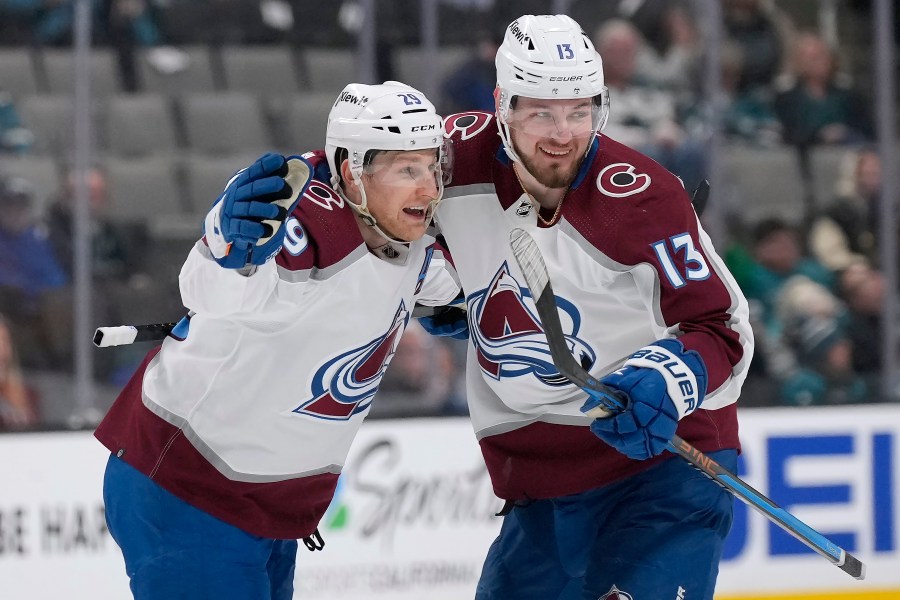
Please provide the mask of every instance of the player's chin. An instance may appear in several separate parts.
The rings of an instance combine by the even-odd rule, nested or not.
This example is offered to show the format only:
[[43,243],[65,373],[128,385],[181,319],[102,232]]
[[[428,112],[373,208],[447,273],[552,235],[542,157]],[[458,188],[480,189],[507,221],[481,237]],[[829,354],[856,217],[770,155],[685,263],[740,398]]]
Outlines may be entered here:
[[577,172],[578,165],[567,165],[563,166],[557,165],[545,166],[539,169],[537,173],[533,173],[538,182],[549,188],[564,188],[569,186],[574,179]]
[[422,238],[427,229],[427,222],[423,219],[417,220],[413,222],[409,219],[404,219],[403,222],[394,223],[389,233],[394,239],[406,242],[412,242]]

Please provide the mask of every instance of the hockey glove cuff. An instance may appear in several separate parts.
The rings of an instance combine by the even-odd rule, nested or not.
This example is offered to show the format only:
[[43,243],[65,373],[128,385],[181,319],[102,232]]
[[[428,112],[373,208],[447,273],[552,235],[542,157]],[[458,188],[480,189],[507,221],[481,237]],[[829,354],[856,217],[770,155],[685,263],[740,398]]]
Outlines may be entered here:
[[430,316],[419,317],[418,321],[428,333],[435,336],[450,337],[457,339],[468,339],[469,333],[467,313],[464,309],[448,306],[435,312],[435,314]]
[[[591,425],[592,432],[604,441],[632,459],[643,460],[662,453],[675,433],[679,420],[695,411],[703,401],[707,386],[707,370],[697,351],[685,351],[680,341],[673,339],[664,339],[642,348],[630,356],[621,368],[601,379],[603,384],[618,391],[618,399],[625,407],[623,411],[607,418],[595,419]],[[602,393],[587,389],[589,398],[581,408],[582,412],[610,405]]]

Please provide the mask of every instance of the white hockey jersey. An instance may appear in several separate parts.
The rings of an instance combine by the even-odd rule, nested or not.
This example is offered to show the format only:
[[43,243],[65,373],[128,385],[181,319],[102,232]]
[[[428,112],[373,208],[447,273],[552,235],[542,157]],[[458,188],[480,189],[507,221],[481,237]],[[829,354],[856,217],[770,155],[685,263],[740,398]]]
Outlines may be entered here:
[[561,206],[560,221],[551,227],[540,226],[535,208],[523,190],[500,143],[492,114],[471,111],[446,118],[446,133],[454,147],[453,179],[435,216],[465,290],[471,330],[467,366],[467,401],[496,494],[504,499],[547,498],[581,492],[643,470],[662,458],[642,462],[630,460],[598,439],[588,430],[591,419],[579,412],[586,393],[560,376],[553,363],[534,303],[509,246],[510,230],[520,227],[532,234],[545,258],[571,351],[597,379],[618,368],[632,352],[657,340],[677,336],[687,350],[697,350],[709,371],[708,392],[701,409],[681,420],[679,434],[703,451],[739,447],[735,404],[754,349],[746,300],[706,236],[679,180],[652,160],[606,137],[599,135]]
[[195,314],[148,356],[98,428],[95,436],[114,453],[181,498],[215,516],[258,536],[289,539],[311,535],[328,505],[353,438],[365,416],[416,303],[442,305],[457,297],[459,289],[452,267],[429,235],[409,245],[408,252],[387,259],[376,256],[365,246],[351,208],[324,182],[324,156],[312,156],[317,176],[287,222],[286,240],[279,254],[248,277],[217,265],[203,239],[195,245],[181,271],[180,282],[183,304]]

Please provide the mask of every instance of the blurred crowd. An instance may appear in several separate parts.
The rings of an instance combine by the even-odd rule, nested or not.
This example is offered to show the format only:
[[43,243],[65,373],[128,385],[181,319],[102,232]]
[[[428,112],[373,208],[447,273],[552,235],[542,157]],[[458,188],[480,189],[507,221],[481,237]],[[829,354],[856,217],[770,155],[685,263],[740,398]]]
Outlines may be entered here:
[[[703,73],[709,50],[703,17],[691,0],[572,0],[567,13],[585,26],[602,58],[612,106],[604,134],[644,152],[681,177],[689,190],[710,175],[709,142],[718,123],[727,144],[761,151],[790,147],[801,157],[812,149],[829,146],[842,155],[832,188],[793,220],[774,215],[752,221],[731,210],[727,246],[719,249],[751,303],[758,350],[744,396],[745,405],[807,405],[879,401],[881,310],[886,289],[880,263],[878,219],[883,168],[874,143],[871,79],[856,77],[847,63],[872,47],[852,31],[869,31],[868,2],[840,1],[841,24],[857,23],[857,30],[832,32],[818,30],[818,3],[768,0],[722,0],[723,40],[718,52],[721,86],[714,104]],[[50,198],[41,198],[33,183],[2,158],[29,156],[41,142],[20,109],[24,99],[0,81],[0,428],[31,428],[41,423],[41,396],[29,383],[29,373],[72,372],[73,199],[75,178],[68,162],[72,149],[58,149],[59,176]],[[363,26],[363,3],[353,0],[329,3],[300,0],[90,0],[94,45],[114,49],[122,93],[141,94],[144,85],[135,61],[139,53],[155,49],[148,59],[160,72],[178,71],[187,59],[178,49],[194,45],[282,45],[294,48],[354,48]],[[98,326],[135,322],[129,310],[141,296],[177,293],[175,282],[156,273],[145,252],[146,225],[110,219],[107,172],[98,164],[85,175],[90,207],[94,318]],[[465,49],[456,65],[443,73],[436,104],[442,113],[473,109],[493,111],[494,55],[506,24],[522,13],[552,13],[553,1],[440,0],[438,12],[441,48]],[[465,342],[432,338],[413,326],[399,347],[372,413],[376,416],[465,414],[462,372]],[[0,47],[71,48],[75,2],[71,0],[0,0]],[[397,79],[397,50],[421,43],[421,5],[417,0],[376,2],[376,80]],[[94,351],[94,375],[99,382],[121,386],[146,348]]]

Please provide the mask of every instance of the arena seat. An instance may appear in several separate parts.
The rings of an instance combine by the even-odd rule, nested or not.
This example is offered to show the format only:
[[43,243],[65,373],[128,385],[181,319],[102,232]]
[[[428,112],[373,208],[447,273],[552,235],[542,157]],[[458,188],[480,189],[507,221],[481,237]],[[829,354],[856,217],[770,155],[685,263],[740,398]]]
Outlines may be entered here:
[[112,96],[109,100],[107,114],[104,122],[106,147],[111,154],[123,157],[131,157],[174,152],[178,146],[178,140],[175,123],[168,99],[160,94],[124,94]]
[[[47,91],[52,94],[72,94],[74,90],[75,74],[75,63],[74,54],[71,49],[45,49],[39,54],[47,84]],[[106,96],[117,92],[121,90],[115,53],[111,48],[95,48],[90,53],[91,91],[97,96]]]
[[186,93],[180,101],[188,147],[193,150],[213,155],[223,155],[248,152],[254,152],[271,149],[272,145],[259,101],[254,95],[238,92],[216,93]]
[[0,53],[0,91],[10,92],[14,98],[37,93],[41,91],[32,53],[28,48],[1,48]]
[[273,94],[292,94],[300,91],[297,67],[290,48],[286,46],[242,46],[235,45],[222,47],[221,53],[226,88],[230,90],[256,94],[263,96]]

